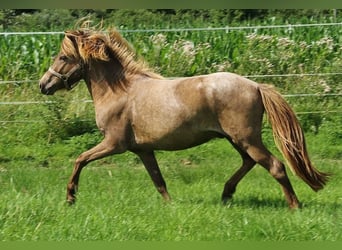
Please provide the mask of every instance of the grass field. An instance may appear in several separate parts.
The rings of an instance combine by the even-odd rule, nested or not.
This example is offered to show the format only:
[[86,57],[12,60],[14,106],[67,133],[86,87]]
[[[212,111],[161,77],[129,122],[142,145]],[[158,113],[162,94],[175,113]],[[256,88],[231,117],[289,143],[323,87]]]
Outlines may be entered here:
[[[165,203],[156,191],[144,168],[132,154],[119,155],[90,164],[82,173],[77,204],[68,206],[65,201],[65,187],[72,168],[73,157],[66,156],[61,166],[39,167],[32,167],[29,159],[8,167],[1,164],[0,186],[2,191],[0,195],[0,240],[76,241],[85,240],[91,241],[96,240],[112,241],[121,240],[163,241],[204,240],[214,240],[218,241],[239,240],[278,241],[282,240],[301,241],[325,240],[334,241],[342,239],[342,199],[340,189],[342,176],[341,171],[341,160],[322,159],[314,156],[313,160],[321,170],[333,172],[334,176],[325,189],[318,193],[312,192],[302,181],[290,174],[291,179],[303,206],[302,210],[292,211],[288,209],[279,186],[259,165],[239,184],[234,200],[228,205],[223,206],[220,201],[220,195],[225,181],[241,163],[239,157],[225,141],[213,141],[200,147],[178,152],[159,152],[157,156],[173,199],[172,203]],[[310,137],[311,145],[320,142]]]

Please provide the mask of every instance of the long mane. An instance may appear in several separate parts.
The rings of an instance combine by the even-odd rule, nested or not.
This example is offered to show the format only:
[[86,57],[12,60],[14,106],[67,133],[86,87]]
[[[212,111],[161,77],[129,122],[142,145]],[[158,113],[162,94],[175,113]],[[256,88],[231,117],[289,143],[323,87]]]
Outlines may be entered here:
[[83,60],[86,64],[93,60],[109,61],[112,59],[117,60],[121,65],[124,74],[141,74],[152,78],[161,79],[164,77],[156,73],[150,68],[148,67],[146,62],[137,56],[137,55],[132,47],[121,35],[116,29],[110,29],[106,31],[100,30],[96,30],[89,28],[81,28],[81,29],[65,32],[65,37],[61,46],[62,53],[68,56]]

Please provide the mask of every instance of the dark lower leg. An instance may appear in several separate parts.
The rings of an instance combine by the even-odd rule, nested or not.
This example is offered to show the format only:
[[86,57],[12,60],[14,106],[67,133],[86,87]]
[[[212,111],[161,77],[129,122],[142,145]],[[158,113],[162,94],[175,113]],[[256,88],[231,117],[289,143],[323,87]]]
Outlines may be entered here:
[[140,157],[142,161],[152,180],[157,190],[162,196],[164,200],[168,201],[171,200],[167,190],[166,184],[164,180],[157,162],[155,156],[153,152],[140,152],[136,154]]
[[248,156],[248,155],[244,153],[240,153],[243,159],[243,163],[242,165],[226,183],[222,194],[222,201],[225,203],[232,198],[233,194],[235,193],[236,187],[237,185],[246,174],[252,169],[255,164],[255,161]]
[[67,201],[69,204],[73,204],[74,203],[76,198],[76,194],[78,187],[79,177],[83,166],[76,162],[75,165],[73,172],[67,185]]

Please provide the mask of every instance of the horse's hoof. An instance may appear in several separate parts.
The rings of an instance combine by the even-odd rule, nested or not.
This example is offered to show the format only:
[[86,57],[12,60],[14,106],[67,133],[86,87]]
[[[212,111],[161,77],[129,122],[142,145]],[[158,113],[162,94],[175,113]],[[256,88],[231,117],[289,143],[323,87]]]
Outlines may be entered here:
[[292,211],[300,210],[302,208],[302,204],[300,203],[296,203],[289,205],[289,209]]
[[230,206],[232,203],[233,197],[231,194],[230,196],[222,197],[222,204],[225,206]]
[[67,198],[67,204],[71,205],[75,204],[75,200],[76,202],[75,198]]

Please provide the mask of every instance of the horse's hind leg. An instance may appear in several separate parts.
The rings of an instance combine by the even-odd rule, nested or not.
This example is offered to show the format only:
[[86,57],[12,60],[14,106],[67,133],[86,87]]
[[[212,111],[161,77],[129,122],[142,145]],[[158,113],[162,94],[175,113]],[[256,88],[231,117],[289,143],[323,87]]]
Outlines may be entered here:
[[226,183],[222,194],[222,201],[224,204],[231,199],[232,199],[233,194],[235,193],[236,187],[237,185],[246,174],[253,168],[256,163],[247,153],[240,150],[237,146],[233,144],[234,146],[240,154],[242,158],[242,165]]
[[284,164],[280,161],[267,150],[261,142],[257,144],[249,144],[246,150],[250,157],[255,161],[264,167],[277,181],[281,186],[283,190],[286,200],[290,208],[298,208],[300,205],[296,195],[291,184],[286,172]]
[[140,158],[142,161],[152,180],[155,186],[159,193],[163,196],[164,200],[168,201],[169,200],[171,199],[168,193],[166,186],[166,184],[164,180],[153,152],[136,152],[136,153]]

